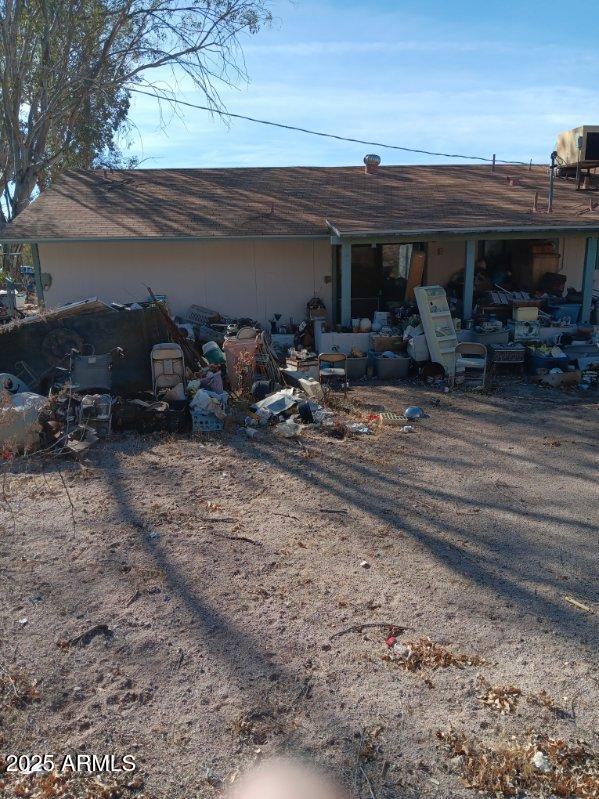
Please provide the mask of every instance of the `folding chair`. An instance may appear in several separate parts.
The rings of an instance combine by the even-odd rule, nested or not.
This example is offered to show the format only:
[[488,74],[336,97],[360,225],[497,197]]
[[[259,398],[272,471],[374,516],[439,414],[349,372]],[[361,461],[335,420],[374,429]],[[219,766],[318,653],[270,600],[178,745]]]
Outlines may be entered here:
[[485,386],[486,379],[487,357],[487,349],[485,345],[479,343],[469,342],[459,342],[455,349],[456,359],[455,384],[464,384]]
[[318,356],[318,367],[319,381],[324,385],[323,380],[332,380],[341,379],[345,394],[347,394],[348,383],[347,376],[347,355],[339,352],[323,353]]

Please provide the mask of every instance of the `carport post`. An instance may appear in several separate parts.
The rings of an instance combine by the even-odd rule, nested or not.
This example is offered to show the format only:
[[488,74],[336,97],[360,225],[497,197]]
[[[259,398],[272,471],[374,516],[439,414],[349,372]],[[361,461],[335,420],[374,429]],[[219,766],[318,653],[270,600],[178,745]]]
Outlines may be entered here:
[[475,259],[476,240],[467,240],[465,250],[464,282],[463,293],[463,319],[467,321],[472,318],[474,285]]
[[342,243],[341,248],[341,324],[345,327],[351,327],[351,244],[346,243]]
[[597,263],[598,241],[597,237],[588,237],[586,240],[586,247],[582,286],[582,304],[580,321],[584,324],[589,323],[590,317],[594,279],[594,275]]
[[15,287],[12,278],[6,278],[6,284],[7,296],[8,312],[10,317],[13,318],[16,316],[16,304]]
[[41,269],[38,246],[35,242],[30,245],[31,248],[34,272],[36,294],[39,307],[44,309],[45,305],[45,301],[43,285],[41,273]]

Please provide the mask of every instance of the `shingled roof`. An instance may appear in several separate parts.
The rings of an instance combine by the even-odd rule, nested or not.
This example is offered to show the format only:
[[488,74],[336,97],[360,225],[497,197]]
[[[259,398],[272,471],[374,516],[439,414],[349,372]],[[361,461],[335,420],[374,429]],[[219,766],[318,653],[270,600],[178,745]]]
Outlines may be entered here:
[[[389,233],[464,232],[559,229],[588,231],[599,230],[599,210],[590,210],[589,193],[577,191],[572,181],[556,180],[554,212],[546,213],[548,180],[547,167],[501,167],[458,165],[450,166],[380,166],[376,174],[366,174],[362,167],[319,167],[143,170],[67,172],[0,233],[2,240],[33,241],[105,239],[211,238],[296,236],[327,237],[333,228],[342,235]],[[533,212],[534,192],[539,191],[539,211]]]

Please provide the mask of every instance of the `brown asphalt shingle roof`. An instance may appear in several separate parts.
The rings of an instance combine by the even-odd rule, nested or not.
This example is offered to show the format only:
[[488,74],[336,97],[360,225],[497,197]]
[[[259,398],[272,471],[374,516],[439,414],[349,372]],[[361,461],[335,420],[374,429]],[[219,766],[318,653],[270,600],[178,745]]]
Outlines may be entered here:
[[[589,193],[576,191],[572,181],[557,180],[553,214],[545,213],[548,181],[547,167],[501,167],[458,165],[454,166],[381,166],[377,174],[365,174],[363,167],[321,167],[133,170],[116,172],[92,171],[68,172],[0,233],[2,239],[24,240],[138,238],[273,236],[329,236],[328,219],[341,234],[384,231],[429,231],[448,230],[576,228],[599,229],[599,210],[589,210]],[[539,191],[541,211],[532,212],[534,192]],[[518,179],[520,185],[511,185],[510,175]]]

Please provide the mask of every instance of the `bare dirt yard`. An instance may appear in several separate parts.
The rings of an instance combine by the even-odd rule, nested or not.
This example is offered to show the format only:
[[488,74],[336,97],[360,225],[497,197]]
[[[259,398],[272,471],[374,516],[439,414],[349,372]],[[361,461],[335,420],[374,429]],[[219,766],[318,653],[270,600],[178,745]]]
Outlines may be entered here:
[[277,752],[299,753],[327,766],[363,799],[403,796],[466,797],[489,793],[596,797],[597,659],[597,408],[592,396],[521,387],[488,394],[440,393],[412,385],[362,387],[349,394],[360,413],[419,404],[428,415],[411,434],[387,426],[376,434],[339,440],[307,428],[299,442],[262,431],[252,440],[240,429],[202,438],[125,435],[94,446],[82,462],[35,458],[5,467],[0,504],[0,751],[5,755],[52,753],[58,765],[67,754],[132,755],[137,772],[72,778],[0,773],[5,796],[139,796],[180,799],[215,796],[248,764]]

